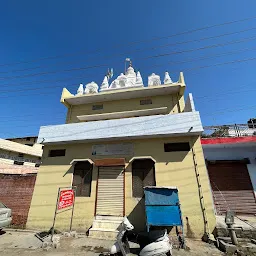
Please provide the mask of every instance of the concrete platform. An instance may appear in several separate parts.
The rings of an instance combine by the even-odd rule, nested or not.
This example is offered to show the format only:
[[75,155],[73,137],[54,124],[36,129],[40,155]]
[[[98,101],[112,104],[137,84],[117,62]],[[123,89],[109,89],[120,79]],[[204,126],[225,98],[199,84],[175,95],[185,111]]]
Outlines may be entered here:
[[232,255],[239,252],[241,253],[237,255],[255,255],[256,251],[256,245],[253,240],[252,242],[250,239],[246,239],[240,238],[238,240],[238,245],[233,245],[230,238],[228,237],[219,237],[218,239],[217,237],[218,245],[219,249],[222,251],[226,253],[232,253]]
[[[244,238],[252,238],[256,239],[256,217],[254,216],[238,216],[236,217],[235,218],[235,222],[234,227],[236,230],[237,237]],[[229,236],[229,232],[228,232],[226,223],[225,222],[225,216],[216,216],[216,224],[215,237],[222,237]]]

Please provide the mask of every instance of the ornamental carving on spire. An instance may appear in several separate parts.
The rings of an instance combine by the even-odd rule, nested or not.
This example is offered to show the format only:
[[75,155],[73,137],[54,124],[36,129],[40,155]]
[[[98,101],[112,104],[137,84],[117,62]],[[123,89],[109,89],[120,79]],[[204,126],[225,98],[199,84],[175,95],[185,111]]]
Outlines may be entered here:
[[161,85],[161,83],[160,76],[155,74],[156,73],[152,73],[148,78],[148,84],[149,88],[151,86],[156,86]]
[[85,88],[84,93],[87,94],[93,94],[98,93],[98,85],[94,82],[90,82],[92,83],[88,83]]

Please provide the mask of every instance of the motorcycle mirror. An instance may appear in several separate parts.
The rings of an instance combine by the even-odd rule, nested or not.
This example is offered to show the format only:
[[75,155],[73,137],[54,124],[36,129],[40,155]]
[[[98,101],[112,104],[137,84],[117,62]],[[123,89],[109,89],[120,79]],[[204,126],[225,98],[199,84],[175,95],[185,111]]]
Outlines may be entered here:
[[123,220],[123,223],[126,229],[129,230],[133,230],[134,228],[134,227],[130,222],[126,216],[125,216]]

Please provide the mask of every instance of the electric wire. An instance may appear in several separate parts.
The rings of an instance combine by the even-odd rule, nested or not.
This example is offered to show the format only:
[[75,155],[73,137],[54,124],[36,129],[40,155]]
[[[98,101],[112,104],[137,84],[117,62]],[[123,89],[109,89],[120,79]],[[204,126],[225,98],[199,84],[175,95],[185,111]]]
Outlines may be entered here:
[[[212,64],[212,65],[199,66],[183,69],[183,71],[188,71],[200,69],[200,70],[206,68],[215,67],[225,65],[234,64],[244,62],[252,61],[256,60],[256,57],[253,58],[241,59],[227,62],[221,63]],[[40,93],[30,94],[33,95],[43,95],[52,94],[49,92],[43,92],[45,93]],[[15,95],[11,95],[7,96],[1,96],[0,98],[5,98],[18,97]],[[41,88],[31,88],[31,90],[42,90],[47,87],[43,87]],[[19,90],[11,91],[12,93],[19,92],[19,93],[23,91],[25,89],[21,89]],[[20,94],[19,97],[23,96],[27,96],[26,94],[24,95]],[[181,70],[176,70],[172,72],[178,72]],[[48,89],[51,88],[49,85]],[[52,86],[52,88],[56,88],[54,87]],[[26,93],[26,91],[23,92]],[[57,85],[56,87],[58,87]]]
[[[217,24],[206,26],[199,28],[189,30],[174,34],[166,36],[156,37],[149,39],[132,42],[129,43],[125,45],[121,44],[122,47],[123,46],[128,46],[137,44],[142,43],[147,43],[153,41],[171,38],[182,35],[189,34],[200,31],[213,28],[218,27],[224,26],[232,24],[246,21],[255,19],[256,17],[256,16],[251,16],[253,17],[242,18],[244,19],[235,20]],[[75,53],[71,53],[67,54],[59,55],[44,57],[38,58],[30,60],[16,62],[10,63],[6,63],[0,64],[0,67],[5,66],[11,66],[19,64],[28,63],[44,60],[54,59],[61,58],[67,56],[73,56],[71,55]],[[90,53],[97,53],[106,49],[98,49]],[[74,54],[81,54],[81,50]],[[119,47],[120,45],[116,45],[115,48]]]
[[[138,60],[145,60],[155,58],[163,57],[172,55],[185,53],[197,51],[202,50],[209,49],[222,46],[238,43],[254,40],[256,39],[256,35],[252,37],[244,38],[240,40],[229,41],[229,42],[217,44],[209,45],[202,47],[191,49],[179,51],[176,51],[168,53],[159,54],[146,57],[142,58],[138,58]],[[68,69],[43,72],[38,73],[28,74],[16,76],[0,77],[1,80],[5,80],[21,78],[32,77],[44,76],[44,75],[60,73],[72,72],[76,71],[92,69],[97,68],[107,67],[110,65],[106,64],[98,64],[100,65],[95,65],[83,67],[80,67]]]
[[[127,52],[119,54],[113,54],[105,56],[102,57],[107,59],[119,56],[122,56],[136,52],[142,51],[146,51],[153,50],[165,47],[180,45],[189,43],[198,42],[206,40],[219,38],[225,36],[236,34],[241,34],[241,33],[250,31],[256,29],[256,27],[254,27],[252,28],[246,29],[229,33],[226,33],[214,36],[207,37],[191,40],[173,43],[170,43],[153,47],[149,48],[141,48],[129,51],[130,52]],[[48,65],[44,65],[46,66],[39,66],[27,68],[13,70],[0,72],[0,74],[12,73],[24,71],[33,70],[48,67]],[[67,62],[63,64],[78,63],[77,62],[77,61],[73,61],[71,62]],[[60,62],[62,65],[64,61]],[[54,65],[58,64],[58,63],[54,63]]]

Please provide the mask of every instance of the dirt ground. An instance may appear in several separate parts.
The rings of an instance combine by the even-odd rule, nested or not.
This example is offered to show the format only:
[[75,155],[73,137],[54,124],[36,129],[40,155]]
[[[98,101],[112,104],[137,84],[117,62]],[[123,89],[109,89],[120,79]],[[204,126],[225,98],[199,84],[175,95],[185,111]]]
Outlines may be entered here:
[[[56,249],[50,249],[46,251],[41,248],[41,242],[34,235],[34,233],[28,232],[18,232],[6,231],[6,233],[2,232],[0,236],[0,255],[3,256],[47,256],[86,256],[94,256],[98,255],[102,252],[107,253],[109,249],[113,242],[112,241],[100,240],[96,239],[88,238],[84,235],[79,235],[78,238],[68,238],[62,237],[60,241],[60,248]],[[176,256],[189,255],[193,256],[198,255],[198,256],[209,255],[215,256],[224,255],[214,245],[210,245],[199,241],[191,240],[187,239],[186,242],[190,250],[181,250],[173,249],[173,255]]]

